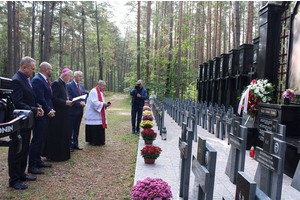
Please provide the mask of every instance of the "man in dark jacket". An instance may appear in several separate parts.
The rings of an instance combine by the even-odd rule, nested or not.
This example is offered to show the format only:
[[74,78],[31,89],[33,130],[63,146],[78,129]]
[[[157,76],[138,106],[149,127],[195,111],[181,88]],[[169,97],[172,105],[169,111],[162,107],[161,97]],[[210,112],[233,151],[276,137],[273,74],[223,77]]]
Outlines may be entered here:
[[[135,130],[138,135],[140,131],[140,124],[143,110],[144,102],[147,98],[147,91],[144,87],[143,89],[143,82],[142,80],[138,80],[136,85],[132,90],[130,93],[130,94],[132,97],[132,101],[131,103],[132,107],[131,111],[132,127],[132,134],[135,134]],[[137,119],[136,121],[136,113],[138,113]],[[137,125],[135,127],[136,122],[137,120]]]
[[39,67],[39,73],[32,79],[31,83],[37,97],[37,102],[41,105],[45,113],[43,117],[36,118],[35,128],[33,130],[33,135],[29,149],[29,157],[28,172],[34,174],[43,174],[45,173],[38,168],[45,167],[51,167],[51,164],[44,163],[41,159],[41,153],[42,147],[45,141],[48,127],[49,119],[55,116],[55,112],[52,105],[52,90],[49,79],[52,73],[52,66],[47,62],[42,62]]
[[[13,101],[16,109],[20,109],[31,110],[36,117],[42,117],[44,114],[44,112],[37,102],[35,93],[29,80],[29,77],[31,77],[35,70],[35,60],[27,56],[21,59],[19,71],[12,77]],[[35,181],[37,177],[29,177],[25,172],[27,164],[27,159],[31,134],[31,128],[24,128],[20,130],[20,134],[22,138],[22,148],[21,152],[17,153],[17,149],[18,139],[15,133],[11,137],[12,142],[10,143],[8,157],[9,176],[10,176],[9,182],[9,186],[18,189],[27,189],[26,185],[21,182],[24,181]]]
[[55,117],[49,119],[49,124],[45,143],[42,151],[42,155],[49,159],[53,161],[64,161],[70,159],[70,144],[69,146],[70,138],[70,106],[74,105],[69,99],[67,90],[66,85],[72,78],[73,73],[69,68],[64,68],[61,73],[61,75],[58,79],[53,82],[51,86],[53,91],[52,103],[55,111]]
[[[75,149],[79,150],[83,150],[82,149],[79,145],[78,141],[79,133],[80,126],[83,114],[83,109],[85,106],[86,100],[83,101],[79,101],[75,103],[74,104],[70,109],[70,150],[72,153]],[[67,84],[67,88],[70,100],[73,100],[73,98],[86,94],[86,92],[83,86],[83,85],[80,84],[82,80],[82,72],[80,71],[75,71],[74,74],[74,81],[71,82]]]

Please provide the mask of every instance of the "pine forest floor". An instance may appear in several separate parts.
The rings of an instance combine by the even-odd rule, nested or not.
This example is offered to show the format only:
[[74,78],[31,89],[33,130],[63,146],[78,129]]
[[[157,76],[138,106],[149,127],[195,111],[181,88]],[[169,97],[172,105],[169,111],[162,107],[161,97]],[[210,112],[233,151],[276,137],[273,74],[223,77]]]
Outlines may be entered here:
[[[46,173],[42,175],[37,175],[37,180],[32,182],[25,182],[29,189],[24,190],[18,190],[8,187],[8,170],[7,159],[8,147],[0,147],[0,199],[80,199],[94,199],[105,200],[130,199],[131,188],[134,180],[136,160],[138,144],[138,136],[131,134],[130,99],[127,94],[113,93],[106,92],[106,101],[109,101],[113,104],[107,109],[108,121],[108,127],[106,130],[106,146],[92,146],[85,142],[85,126],[82,122],[80,130],[79,145],[84,149],[81,151],[77,150],[71,153],[71,159],[63,162],[56,162],[48,161],[43,158],[43,162],[53,164],[52,168],[41,168]],[[32,173],[28,176],[35,176]]]

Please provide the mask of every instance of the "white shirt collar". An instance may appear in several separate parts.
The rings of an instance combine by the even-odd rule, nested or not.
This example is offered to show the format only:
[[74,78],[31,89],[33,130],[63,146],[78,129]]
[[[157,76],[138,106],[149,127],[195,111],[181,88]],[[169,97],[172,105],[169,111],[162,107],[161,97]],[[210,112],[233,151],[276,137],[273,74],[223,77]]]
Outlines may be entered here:
[[39,72],[40,75],[46,80],[47,80],[47,77],[43,74]]
[[73,81],[74,81],[76,86],[80,85],[81,84],[77,83],[74,79]]

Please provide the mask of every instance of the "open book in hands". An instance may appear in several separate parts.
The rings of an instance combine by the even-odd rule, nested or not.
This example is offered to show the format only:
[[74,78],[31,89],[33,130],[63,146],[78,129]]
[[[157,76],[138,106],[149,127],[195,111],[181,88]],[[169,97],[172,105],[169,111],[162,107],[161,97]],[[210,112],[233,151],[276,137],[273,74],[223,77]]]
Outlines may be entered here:
[[87,95],[88,94],[84,94],[84,95],[79,96],[72,99],[72,103],[74,103],[80,101],[84,101],[86,99]]

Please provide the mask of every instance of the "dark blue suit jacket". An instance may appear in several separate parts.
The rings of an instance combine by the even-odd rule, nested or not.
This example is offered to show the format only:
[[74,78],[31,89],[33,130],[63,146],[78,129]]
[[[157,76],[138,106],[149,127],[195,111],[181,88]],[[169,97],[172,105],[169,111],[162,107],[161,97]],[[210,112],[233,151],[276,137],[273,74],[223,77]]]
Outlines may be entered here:
[[[69,100],[71,100],[76,97],[79,96],[80,96],[76,83],[73,81],[67,84],[67,88],[69,96]],[[71,107],[70,108],[70,115],[78,115],[82,113],[83,113],[83,107],[80,106],[80,101],[78,101]],[[84,88],[81,84],[79,84],[81,91],[81,95],[83,95],[87,93]],[[86,103],[86,100],[83,101]]]
[[37,98],[37,102],[41,105],[42,105],[42,109],[44,110],[44,115],[47,115],[50,111],[52,108],[52,97],[51,90],[48,84],[44,78],[39,73],[32,79],[31,83],[34,90],[36,94]]
[[36,95],[34,91],[20,71],[18,71],[12,78],[13,99],[13,103],[14,103],[16,109],[20,109],[31,110],[33,113],[35,117],[37,113],[37,109],[39,105],[36,99]]

